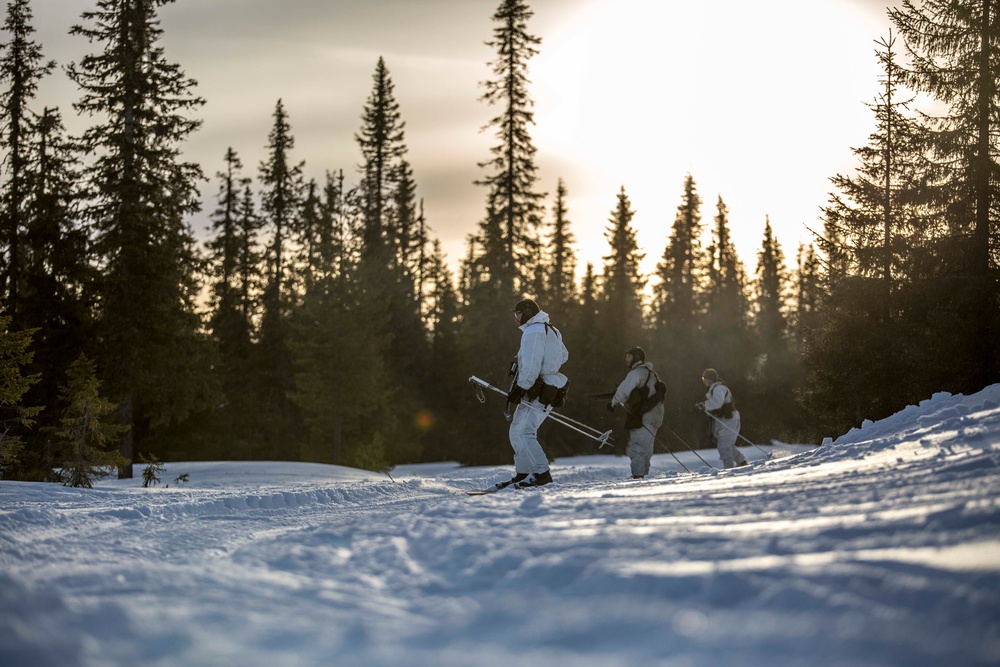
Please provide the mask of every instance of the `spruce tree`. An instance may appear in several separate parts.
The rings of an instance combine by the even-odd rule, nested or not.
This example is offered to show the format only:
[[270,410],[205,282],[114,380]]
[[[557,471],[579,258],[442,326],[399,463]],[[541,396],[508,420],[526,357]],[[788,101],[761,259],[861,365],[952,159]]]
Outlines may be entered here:
[[765,223],[762,244],[757,256],[756,278],[753,283],[753,324],[757,347],[757,352],[752,372],[753,392],[742,404],[750,406],[745,413],[754,415],[755,428],[748,431],[749,436],[781,433],[783,428],[795,418],[796,405],[793,392],[798,375],[796,360],[789,338],[787,313],[790,279],[780,244],[774,234],[768,216]]
[[124,427],[114,422],[115,404],[101,396],[94,362],[82,355],[68,368],[66,385],[62,388],[61,397],[65,405],[60,421],[59,426],[49,429],[60,453],[59,459],[61,463],[60,478],[66,486],[91,488],[94,480],[108,475],[126,462],[114,447],[120,434]]
[[795,346],[800,355],[812,345],[814,335],[819,325],[819,317],[827,296],[824,286],[820,259],[813,244],[800,244],[797,256],[797,269],[795,273],[795,291],[793,324]]
[[[604,387],[613,388],[624,377],[622,361],[627,350],[638,344],[646,350],[648,361],[656,358],[645,338],[643,312],[643,291],[646,283],[639,266],[645,254],[640,252],[633,223],[634,213],[623,185],[617,196],[617,205],[612,211],[604,234],[610,246],[610,253],[603,257],[604,262],[597,313],[593,321],[598,334],[596,349],[598,375]],[[619,430],[614,437],[620,442],[625,442],[626,434]]]
[[[536,149],[531,138],[530,127],[534,122],[533,103],[528,91],[528,63],[538,52],[539,38],[529,33],[527,26],[533,13],[524,0],[502,0],[493,15],[493,39],[485,43],[495,51],[495,58],[489,63],[491,77],[482,83],[484,91],[480,98],[497,112],[482,129],[492,128],[497,142],[490,149],[490,158],[478,164],[487,173],[475,183],[486,188],[486,211],[475,236],[469,239],[469,254],[462,269],[461,294],[465,302],[462,359],[476,370],[477,375],[498,385],[508,385],[507,370],[516,351],[520,333],[512,320],[510,309],[521,297],[538,297],[540,308],[547,309],[542,295],[530,293],[537,284],[537,229],[541,222],[544,194],[537,191]],[[505,429],[496,428],[492,422],[480,419],[471,425],[470,437],[481,443],[475,463],[497,463],[509,460],[510,451]]]
[[45,479],[37,476],[39,467],[23,460],[23,436],[34,423],[34,418],[43,407],[28,407],[22,401],[30,386],[39,380],[39,376],[25,374],[25,369],[31,361],[33,354],[29,349],[32,342],[33,330],[11,330],[11,317],[0,315],[0,479]]
[[255,349],[260,383],[257,396],[265,426],[262,430],[262,455],[280,460],[294,459],[298,453],[291,451],[299,437],[300,419],[291,395],[294,390],[294,371],[290,343],[293,308],[298,297],[295,292],[296,275],[290,256],[289,245],[300,224],[305,191],[302,176],[304,163],[292,163],[291,156],[295,143],[287,112],[279,98],[273,114],[274,121],[267,145],[267,157],[259,164],[259,179],[261,187],[261,217],[265,232],[269,234],[265,253],[266,271],[258,345]]
[[22,228],[26,225],[24,207],[28,192],[28,155],[35,124],[30,105],[38,90],[38,82],[53,70],[55,61],[44,62],[41,47],[30,38],[36,29],[31,25],[32,13],[28,0],[13,0],[8,5],[4,30],[9,36],[9,40],[0,44],[0,82],[5,88],[0,94],[0,128],[0,146],[5,149],[3,164],[7,177],[0,185],[0,259],[0,307],[10,316],[16,318],[20,299],[18,284],[23,270]]
[[[300,455],[303,460],[326,462],[378,470],[391,463],[389,434],[394,426],[394,413],[388,410],[390,378],[389,360],[385,354],[389,334],[388,317],[384,308],[369,298],[363,283],[355,280],[359,258],[346,256],[332,247],[318,254],[325,262],[319,266],[309,290],[302,296],[301,317],[297,317],[289,345],[295,361],[294,389],[291,395],[302,418],[305,431]],[[362,199],[357,213],[348,211],[344,201],[334,204],[338,215],[329,217],[330,224],[337,226],[354,216],[364,217]],[[324,238],[336,239],[336,231]]]
[[398,230],[392,228],[392,203],[396,190],[396,180],[400,174],[400,166],[406,151],[404,140],[404,124],[394,94],[394,85],[383,58],[379,57],[373,77],[373,86],[362,115],[362,129],[354,136],[361,150],[363,160],[361,167],[365,222],[363,241],[363,251],[366,262],[374,262],[379,269],[388,267],[393,260],[394,248],[393,243],[398,237]]
[[[803,385],[803,402],[826,429],[846,429],[865,418],[890,414],[918,398],[933,362],[919,351],[922,347],[937,350],[938,344],[927,341],[928,324],[920,314],[929,267],[936,265],[936,223],[927,197],[936,182],[925,160],[926,142],[919,127],[907,114],[912,97],[901,90],[902,73],[893,36],[877,41],[876,55],[883,70],[881,95],[870,105],[876,123],[866,145],[852,149],[859,162],[854,174],[838,174],[830,180],[836,188],[823,212],[825,237],[819,244],[826,261],[823,309],[814,315],[810,345],[804,349],[804,364],[809,380]],[[906,388],[899,392],[883,392],[881,378],[897,377]]]
[[704,298],[705,302],[704,324],[702,328],[705,365],[723,369],[734,395],[746,395],[749,388],[746,381],[753,358],[749,335],[747,291],[747,278],[743,263],[738,256],[730,234],[729,210],[719,195],[712,233],[712,244],[707,250],[708,260]]
[[110,395],[120,406],[120,421],[127,428],[118,449],[128,462],[119,474],[131,478],[133,450],[149,436],[153,427],[171,419],[182,419],[206,399],[199,379],[205,367],[194,306],[196,294],[194,242],[185,217],[199,209],[197,185],[202,176],[199,166],[181,159],[182,144],[201,123],[188,115],[204,103],[191,92],[196,82],[186,77],[178,65],[168,62],[159,41],[163,34],[156,12],[170,0],[98,0],[96,9],[82,13],[83,23],[70,31],[104,48],[70,65],[67,71],[83,94],[75,106],[78,112],[97,120],[81,137],[81,148],[95,157],[84,172],[91,199],[85,212],[96,234],[94,248],[102,269],[98,285],[98,335],[101,342],[101,362]]
[[295,280],[292,264],[289,258],[289,244],[299,225],[305,192],[302,174],[305,162],[293,163],[290,158],[295,142],[288,115],[283,103],[279,98],[273,114],[274,123],[268,137],[267,156],[259,165],[259,179],[261,187],[261,215],[264,228],[270,235],[266,255],[267,271],[264,298],[264,329],[261,336],[273,334],[280,339],[281,324],[289,317],[294,297],[293,292]]
[[34,29],[31,23],[33,16],[28,0],[12,0],[8,5],[4,28],[9,40],[0,44],[0,86],[5,87],[0,93],[0,145],[5,151],[2,164],[7,175],[0,185],[0,283],[0,308],[15,320],[16,326],[20,300],[19,282],[24,269],[23,229],[26,225],[24,203],[28,200],[29,180],[28,156],[35,129],[35,117],[29,108],[36,94],[39,81],[50,73],[55,66],[55,61],[44,61],[41,46],[32,40]]
[[[18,319],[25,326],[38,329],[34,339],[37,351],[31,367],[41,374],[39,382],[30,389],[28,400],[34,404],[52,406],[56,404],[67,369],[77,356],[90,345],[92,293],[95,271],[89,260],[88,235],[79,218],[80,199],[80,167],[75,147],[66,137],[59,111],[46,108],[39,119],[28,159],[24,210],[25,232],[22,246],[24,250]],[[26,444],[37,451],[39,462],[46,470],[52,470],[51,450],[45,437],[35,437]],[[41,425],[52,424],[53,412],[49,411],[40,416]]]
[[423,427],[424,455],[425,460],[468,460],[464,422],[468,393],[465,383],[468,374],[456,362],[456,351],[460,348],[459,303],[452,273],[447,266],[440,240],[434,239],[426,276],[429,288],[427,321],[430,332],[430,350],[427,376],[421,383],[428,400],[430,422]]
[[601,367],[607,370],[612,377],[619,375],[621,360],[628,349],[635,345],[646,345],[643,327],[643,292],[646,280],[641,273],[639,265],[645,254],[640,252],[633,223],[634,213],[623,185],[618,193],[616,207],[612,210],[605,236],[610,246],[610,253],[604,257],[601,298],[598,319],[601,342]]
[[218,353],[217,373],[225,400],[217,414],[220,430],[218,439],[227,439],[225,457],[247,456],[252,450],[252,441],[259,426],[254,418],[259,407],[249,389],[254,386],[254,374],[251,367],[255,309],[254,295],[259,279],[260,258],[256,248],[256,235],[259,225],[254,209],[249,178],[242,176],[242,163],[234,150],[230,147],[225,154],[225,170],[216,174],[219,184],[216,209],[212,215],[212,231],[214,235],[207,243],[208,256],[207,271],[212,300],[212,309],[209,324]]
[[573,247],[575,238],[570,229],[571,223],[568,217],[566,202],[567,191],[563,179],[558,179],[555,200],[553,204],[551,230],[546,256],[547,286],[546,295],[549,303],[548,310],[557,320],[567,323],[575,315],[573,307],[576,301],[576,259]]
[[[405,127],[394,92],[394,85],[384,60],[380,57],[373,78],[373,87],[362,116],[362,129],[355,135],[363,157],[361,191],[364,201],[364,221],[361,262],[355,279],[368,295],[368,308],[385,311],[389,335],[384,339],[389,346],[380,353],[393,361],[390,367],[393,376],[384,391],[395,393],[394,400],[402,414],[416,414],[421,402],[420,378],[426,373],[427,355],[427,336],[421,318],[421,303],[416,291],[414,257],[419,241],[416,236],[416,188],[411,167],[406,160]],[[390,438],[396,450],[415,440],[415,432],[404,430]],[[386,452],[392,460],[402,455],[402,451]],[[411,422],[401,421],[405,430]]]
[[528,93],[527,67],[529,59],[538,53],[536,46],[542,41],[527,32],[527,22],[534,14],[523,0],[502,0],[493,18],[496,25],[493,39],[486,44],[496,49],[496,58],[490,65],[493,77],[483,83],[485,91],[481,99],[500,108],[486,126],[494,128],[498,143],[491,148],[492,158],[479,164],[490,173],[476,183],[488,188],[488,215],[483,223],[491,228],[482,232],[485,237],[494,237],[499,241],[496,255],[488,251],[489,264],[487,270],[495,278],[499,291],[495,296],[505,301],[511,299],[526,286],[533,274],[533,268],[527,261],[534,249],[533,232],[541,222],[543,193],[536,191],[537,180],[535,158],[536,151],[528,128],[534,123],[533,102]]
[[950,360],[954,375],[947,388],[971,392],[1000,379],[1000,353],[994,343],[1000,336],[1000,282],[997,278],[1000,254],[1000,155],[995,131],[1000,117],[1000,7],[995,0],[921,0],[919,6],[908,0],[888,14],[905,41],[910,62],[904,80],[912,90],[927,93],[946,106],[941,116],[923,115],[931,147],[930,156],[935,177],[926,185],[944,231],[938,235],[938,272],[934,280],[941,288],[937,300],[947,309],[948,318],[966,325],[949,329],[954,343]]
[[725,377],[730,377],[731,371],[713,358],[714,351],[705,351],[700,331],[702,324],[704,281],[708,260],[701,246],[702,226],[701,207],[702,201],[692,175],[685,176],[682,195],[662,258],[657,267],[657,281],[653,287],[653,322],[655,334],[655,349],[663,351],[656,356],[665,361],[660,368],[660,376],[667,386],[666,410],[669,419],[676,420],[689,438],[702,437],[705,432],[690,413],[689,407],[703,395],[704,389],[698,380],[705,367],[713,366]]

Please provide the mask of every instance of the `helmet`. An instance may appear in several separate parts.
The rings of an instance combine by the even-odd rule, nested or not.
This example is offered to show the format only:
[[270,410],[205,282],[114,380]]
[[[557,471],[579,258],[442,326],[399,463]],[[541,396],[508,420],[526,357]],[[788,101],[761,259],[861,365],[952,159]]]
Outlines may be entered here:
[[526,322],[536,315],[540,310],[536,302],[531,299],[523,299],[517,303],[513,309],[513,312],[522,312],[522,318],[521,323]]
[[646,358],[644,350],[640,347],[634,346],[626,352],[627,355],[631,355],[633,359],[633,363],[638,362],[645,362]]

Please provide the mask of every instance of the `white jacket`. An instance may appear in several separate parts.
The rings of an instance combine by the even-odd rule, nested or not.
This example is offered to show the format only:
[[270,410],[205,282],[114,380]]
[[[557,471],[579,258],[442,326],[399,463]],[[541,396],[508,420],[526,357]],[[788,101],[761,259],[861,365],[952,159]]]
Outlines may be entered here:
[[655,386],[657,378],[653,370],[653,366],[651,362],[636,362],[629,371],[627,375],[617,388],[611,403],[614,405],[627,405],[629,399],[633,391],[637,388],[643,385],[648,387],[647,396],[651,396],[655,391]]
[[557,388],[564,387],[569,379],[558,370],[569,358],[568,350],[563,343],[561,334],[552,326],[545,326],[549,321],[549,315],[542,310],[520,327],[523,332],[517,357],[518,372],[517,377],[517,385],[526,390],[531,388],[540,376],[544,383]]
[[717,381],[712,384],[708,389],[706,395],[706,399],[703,404],[705,410],[710,411],[719,409],[726,403],[733,403],[732,395],[728,387],[721,382]]

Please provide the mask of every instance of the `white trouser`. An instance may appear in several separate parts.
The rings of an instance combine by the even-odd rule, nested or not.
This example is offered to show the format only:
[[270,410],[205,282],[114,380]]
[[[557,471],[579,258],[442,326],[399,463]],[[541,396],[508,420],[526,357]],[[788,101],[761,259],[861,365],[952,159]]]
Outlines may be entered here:
[[631,474],[636,477],[644,477],[649,471],[651,458],[654,452],[655,435],[664,420],[664,407],[662,402],[644,414],[642,419],[643,425],[638,428],[629,430],[626,451],[631,463]]
[[713,433],[721,459],[725,468],[731,468],[738,464],[746,462],[745,458],[735,445],[741,425],[739,411],[734,411],[733,416],[728,419],[718,418],[713,420],[712,425]]
[[549,470],[548,460],[537,438],[538,429],[551,410],[551,406],[545,407],[537,399],[529,401],[525,397],[517,406],[509,430],[509,437],[514,453],[515,473],[520,474],[540,473]]

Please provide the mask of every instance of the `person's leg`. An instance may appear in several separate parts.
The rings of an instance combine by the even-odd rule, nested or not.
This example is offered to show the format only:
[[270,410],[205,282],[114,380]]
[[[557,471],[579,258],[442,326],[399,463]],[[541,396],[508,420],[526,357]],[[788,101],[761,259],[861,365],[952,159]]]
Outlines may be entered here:
[[735,446],[736,434],[730,430],[720,426],[716,431],[715,435],[717,442],[717,446],[724,468],[728,469],[732,468],[736,465],[735,456],[737,452]]
[[626,452],[630,460],[631,475],[634,477],[643,477],[648,473],[649,467],[649,462],[652,452],[652,439],[648,431],[645,428],[629,429],[629,437]]
[[738,466],[748,465],[748,461],[736,445],[736,441],[741,428],[740,412],[736,411],[730,420],[727,420],[727,425],[734,431],[734,444],[733,442],[734,458],[735,464]]
[[509,429],[509,437],[514,453],[515,470],[517,474],[539,473],[549,470],[548,460],[537,438],[537,430],[548,414],[551,408],[544,407],[536,400],[530,402],[525,399],[518,404]]

